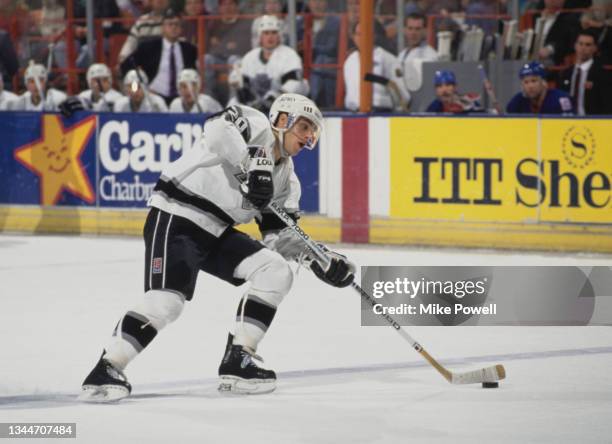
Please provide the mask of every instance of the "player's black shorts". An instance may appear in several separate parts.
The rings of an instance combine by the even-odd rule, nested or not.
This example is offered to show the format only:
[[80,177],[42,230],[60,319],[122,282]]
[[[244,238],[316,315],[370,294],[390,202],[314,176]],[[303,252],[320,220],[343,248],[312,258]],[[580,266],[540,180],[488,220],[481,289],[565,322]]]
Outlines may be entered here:
[[166,289],[181,293],[188,300],[192,299],[199,269],[237,286],[243,284],[244,280],[235,278],[233,274],[236,267],[245,259],[265,247],[258,241],[231,227],[227,228],[220,237],[215,237],[186,218],[164,212],[156,208],[151,208],[147,217],[143,234],[145,242],[145,291],[152,289]]

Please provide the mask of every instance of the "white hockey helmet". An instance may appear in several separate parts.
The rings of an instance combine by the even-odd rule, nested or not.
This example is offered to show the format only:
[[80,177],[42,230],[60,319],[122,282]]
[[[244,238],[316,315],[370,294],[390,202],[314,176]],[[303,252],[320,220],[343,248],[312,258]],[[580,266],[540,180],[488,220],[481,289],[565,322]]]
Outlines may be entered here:
[[182,82],[191,83],[195,83],[196,86],[195,89],[196,94],[200,91],[200,87],[201,83],[199,74],[195,69],[191,69],[187,68],[180,71],[177,77],[177,89]]
[[264,15],[259,18],[259,22],[257,31],[258,39],[261,38],[261,34],[265,31],[272,31],[281,32],[281,22],[276,16],[272,15]]
[[127,72],[123,80],[123,85],[129,85],[135,83],[139,83],[137,84],[143,83],[147,86],[149,81],[146,73],[142,69],[138,69],[138,73],[135,68]]
[[[315,103],[311,100],[303,95],[292,93],[286,93],[279,96],[273,103],[269,112],[269,120],[273,129],[278,131],[281,141],[281,146],[284,152],[283,142],[284,133],[290,130],[297,121],[301,118],[307,119],[314,127],[314,135],[305,146],[305,148],[312,150],[318,142],[323,126],[323,118],[322,114]],[[283,129],[276,126],[280,113],[286,113],[288,117],[287,124]]]
[[43,80],[47,80],[47,71],[45,67],[41,64],[34,63],[33,61],[30,61],[29,65],[25,71],[24,78],[25,82],[31,79],[37,78]]
[[102,63],[94,63],[88,68],[86,76],[88,86],[91,83],[92,79],[101,78],[108,78],[112,83],[112,74],[108,66]]

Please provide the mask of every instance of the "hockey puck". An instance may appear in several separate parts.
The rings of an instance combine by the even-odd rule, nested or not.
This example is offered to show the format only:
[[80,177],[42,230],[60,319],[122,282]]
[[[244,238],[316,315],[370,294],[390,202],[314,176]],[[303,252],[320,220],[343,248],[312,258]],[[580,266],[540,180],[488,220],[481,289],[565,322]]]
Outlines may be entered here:
[[499,387],[499,383],[497,382],[483,382],[482,384],[482,388],[497,388]]

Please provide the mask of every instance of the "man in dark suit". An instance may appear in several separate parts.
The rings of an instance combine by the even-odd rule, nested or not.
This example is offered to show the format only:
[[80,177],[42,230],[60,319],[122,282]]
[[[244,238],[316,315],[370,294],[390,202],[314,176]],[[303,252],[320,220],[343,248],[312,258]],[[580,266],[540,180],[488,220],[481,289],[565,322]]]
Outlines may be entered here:
[[150,80],[149,89],[163,97],[168,105],[178,94],[176,84],[178,73],[185,68],[196,69],[197,57],[197,48],[191,43],[179,40],[182,33],[182,26],[181,17],[170,8],[165,12],[162,24],[162,37],[142,42],[133,54],[126,59],[121,65],[123,76],[128,71],[137,67],[142,68]]
[[563,0],[544,0],[544,8],[538,18],[544,21],[543,36],[543,46],[539,50],[538,57],[543,62],[551,62],[556,65],[562,65],[566,56],[571,53],[571,46],[573,39],[573,34],[574,30],[579,28],[578,20],[576,15],[571,13],[561,12],[563,5]]
[[596,34],[590,30],[583,30],[578,33],[574,46],[576,57],[575,64],[560,73],[559,84],[561,89],[570,94],[576,106],[577,115],[608,114],[612,112],[612,98],[610,94],[610,74],[604,70],[600,61],[594,58],[598,48]]

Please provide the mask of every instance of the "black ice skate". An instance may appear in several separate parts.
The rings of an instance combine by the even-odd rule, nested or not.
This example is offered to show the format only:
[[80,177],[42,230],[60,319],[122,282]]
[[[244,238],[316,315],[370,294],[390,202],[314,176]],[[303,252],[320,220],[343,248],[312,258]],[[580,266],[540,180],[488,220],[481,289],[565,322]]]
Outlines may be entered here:
[[87,402],[112,402],[128,397],[131,391],[131,387],[122,371],[113,366],[109,361],[105,360],[102,356],[94,368],[86,378],[82,385],[82,392],[78,399]]
[[261,368],[254,363],[253,359],[261,360],[261,358],[242,346],[233,344],[233,337],[230,333],[224,357],[219,368],[220,383],[218,390],[224,393],[247,394],[260,394],[272,392],[276,387],[276,375],[274,371]]

